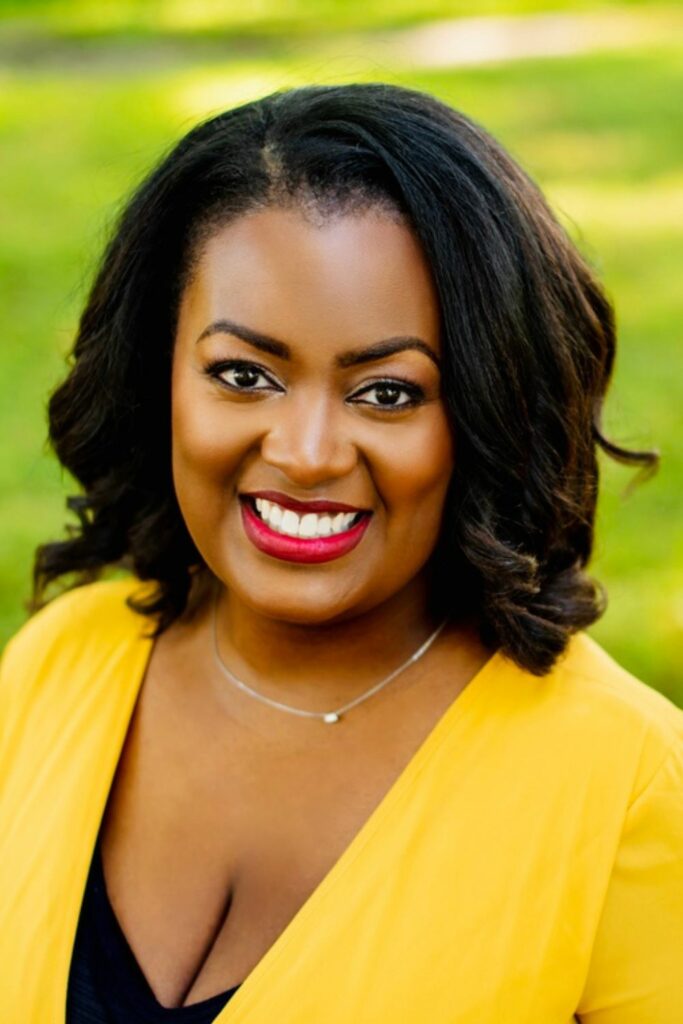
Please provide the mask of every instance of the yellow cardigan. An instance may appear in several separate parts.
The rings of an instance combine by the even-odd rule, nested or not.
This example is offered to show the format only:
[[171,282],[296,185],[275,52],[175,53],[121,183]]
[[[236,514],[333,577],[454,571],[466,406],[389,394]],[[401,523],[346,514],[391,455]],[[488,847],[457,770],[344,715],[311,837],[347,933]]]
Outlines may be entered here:
[[[217,1017],[217,1024],[569,1024],[576,1016],[589,1024],[679,1024],[683,1019],[683,713],[664,697],[624,671],[587,634],[577,634],[559,665],[545,678],[534,677],[496,653],[456,698],[320,885]],[[59,597],[26,623],[5,649],[0,676],[0,1019],[3,1024],[64,1024],[68,973],[80,906],[94,843],[150,651],[146,620],[126,608],[125,598],[140,582],[121,580],[90,584]]]

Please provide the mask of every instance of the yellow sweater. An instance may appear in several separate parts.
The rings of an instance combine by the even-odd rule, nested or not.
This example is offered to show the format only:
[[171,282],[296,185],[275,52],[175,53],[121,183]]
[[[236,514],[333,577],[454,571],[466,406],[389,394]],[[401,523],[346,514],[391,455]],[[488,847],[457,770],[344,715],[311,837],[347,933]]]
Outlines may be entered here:
[[[559,665],[545,678],[534,677],[496,653],[453,702],[323,881],[215,1020],[222,1024],[567,1024],[575,1018],[590,1024],[680,1024],[683,1020],[683,711],[623,670],[587,634],[577,634]],[[94,583],[61,596],[27,622],[5,649],[0,678],[0,1019],[3,1024],[63,1024],[71,953],[91,854],[151,647],[146,621],[123,603],[137,580]]]

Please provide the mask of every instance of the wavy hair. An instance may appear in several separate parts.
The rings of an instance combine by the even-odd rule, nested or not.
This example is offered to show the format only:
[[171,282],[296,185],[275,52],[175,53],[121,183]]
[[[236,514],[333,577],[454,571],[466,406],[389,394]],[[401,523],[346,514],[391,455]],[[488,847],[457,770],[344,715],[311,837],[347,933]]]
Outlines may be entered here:
[[592,551],[598,480],[597,447],[620,462],[656,469],[658,453],[626,450],[603,436],[600,415],[616,356],[613,308],[592,271],[552,213],[538,187],[484,128],[430,95],[390,84],[356,84],[285,89],[220,114],[193,128],[148,175],[123,208],[104,253],[79,324],[68,374],[49,401],[49,438],[58,458],[83,489],[66,502],[78,519],[63,539],[41,545],[36,551],[32,609],[42,606],[49,583],[68,575],[68,586],[96,579],[106,567],[122,567],[157,585],[132,607],[153,619],[157,636],[188,608],[193,575],[207,570],[184,524],[175,496],[171,471],[170,367],[180,295],[211,232],[244,213],[271,205],[303,204],[325,215],[376,205],[397,210],[419,238],[435,279],[442,321],[443,397],[459,453],[448,491],[440,537],[429,564],[432,600],[451,614],[475,613],[483,641],[538,676],[548,672],[573,633],[597,621],[607,605],[604,588],[584,572]]

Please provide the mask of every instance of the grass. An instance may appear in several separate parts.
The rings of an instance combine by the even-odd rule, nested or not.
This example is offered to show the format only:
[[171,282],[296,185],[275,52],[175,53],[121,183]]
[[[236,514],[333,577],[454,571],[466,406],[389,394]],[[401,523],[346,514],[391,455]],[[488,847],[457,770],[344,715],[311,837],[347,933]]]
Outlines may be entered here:
[[[121,199],[157,157],[198,118],[272,89],[304,82],[382,79],[429,90],[486,125],[539,181],[573,237],[597,268],[615,302],[620,326],[620,349],[606,417],[606,429],[614,439],[633,446],[659,448],[663,460],[661,472],[626,499],[620,496],[633,474],[605,461],[593,573],[606,582],[611,605],[591,633],[627,668],[683,706],[680,653],[683,636],[683,544],[679,529],[683,471],[680,413],[683,402],[683,351],[677,339],[682,309],[676,286],[683,260],[681,143],[677,120],[683,72],[674,35],[658,47],[454,70],[395,69],[350,53],[297,56],[285,47],[252,52],[225,60],[188,59],[181,66],[132,60],[123,73],[119,66],[82,69],[71,60],[26,68],[16,61],[0,77],[0,189],[4,205],[0,251],[0,371],[5,388],[0,424],[5,443],[0,454],[0,525],[6,549],[0,568],[0,641],[10,635],[23,620],[33,548],[39,541],[60,534],[65,520],[62,503],[69,484],[44,448],[46,395],[61,375],[91,270]],[[25,14],[58,12],[59,5],[30,1],[21,5]],[[360,4],[350,4],[343,17],[359,16]],[[10,4],[0,1],[0,14],[11,12]]]
[[[0,0],[0,19],[14,22],[18,30],[42,31],[63,38],[157,37],[163,35],[208,35],[217,34],[273,36],[284,31],[302,33],[333,33],[350,30],[415,24],[437,19],[478,16],[511,16],[563,11],[579,12],[595,9],[593,0],[554,0],[550,6],[546,0],[479,0],[475,6],[465,0],[253,0],[249,2],[205,0],[100,0],[96,4],[90,0]],[[601,8],[649,8],[657,5],[655,0],[602,0]]]

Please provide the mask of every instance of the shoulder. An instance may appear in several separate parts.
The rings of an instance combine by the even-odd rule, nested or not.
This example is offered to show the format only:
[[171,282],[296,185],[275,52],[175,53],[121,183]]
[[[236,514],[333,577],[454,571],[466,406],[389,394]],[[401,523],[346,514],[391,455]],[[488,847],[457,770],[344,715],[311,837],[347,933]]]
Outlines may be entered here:
[[590,695],[593,700],[602,703],[613,712],[625,717],[641,719],[654,725],[658,724],[666,731],[679,735],[683,721],[683,711],[665,696],[632,674],[615,660],[600,644],[585,632],[581,632],[573,637],[565,654],[557,663],[555,671],[558,685],[578,695]]
[[127,599],[145,584],[132,577],[110,580],[102,580],[69,589],[53,599],[32,615],[7,644],[5,653],[14,655],[22,651],[27,653],[36,644],[54,644],[68,641],[75,636],[83,639],[85,630],[94,628],[106,632],[113,628],[130,625],[135,614],[128,606]]
[[65,728],[73,709],[85,700],[98,703],[109,691],[125,693],[132,680],[138,677],[148,653],[151,621],[128,606],[127,600],[133,594],[142,596],[151,585],[133,577],[122,579],[99,581],[74,588],[59,595],[32,616],[7,643],[0,662],[0,754],[11,748],[12,739],[47,728],[54,730]]
[[596,641],[584,631],[573,636],[564,655],[547,678],[551,695],[560,705],[567,723],[573,723],[578,733],[600,751],[600,755],[632,772],[633,796],[637,796],[657,774],[664,764],[673,760],[683,765],[683,710],[662,694],[624,668]]
[[97,656],[97,651],[106,651],[127,638],[138,635],[147,627],[148,620],[128,606],[127,599],[134,594],[142,594],[149,585],[132,576],[120,579],[99,581],[79,586],[64,592],[52,600],[32,616],[8,642],[3,652],[0,667],[2,675],[2,691],[5,696],[15,680],[24,688],[30,678],[39,675],[60,663],[67,664]]

